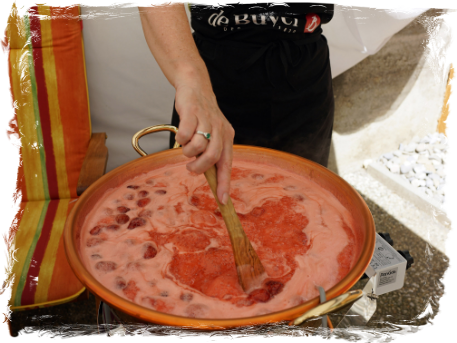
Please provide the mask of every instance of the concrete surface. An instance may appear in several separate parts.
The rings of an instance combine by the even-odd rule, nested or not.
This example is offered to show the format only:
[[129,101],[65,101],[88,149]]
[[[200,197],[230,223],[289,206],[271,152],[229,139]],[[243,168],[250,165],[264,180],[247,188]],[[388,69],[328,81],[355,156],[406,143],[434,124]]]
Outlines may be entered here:
[[368,166],[367,171],[372,177],[380,182],[385,186],[386,186],[406,200],[414,204],[419,210],[428,214],[429,216],[434,217],[442,224],[448,227],[450,226],[450,221],[445,212],[442,206],[439,202],[420,191],[410,184],[407,180],[403,179],[400,175],[391,173],[385,166],[378,162],[373,162]]
[[[415,260],[413,267],[408,270],[404,287],[398,291],[383,295],[379,299],[376,312],[359,339],[358,343],[409,343],[414,342],[457,343],[457,248],[457,235],[407,201],[403,199],[374,179],[363,170],[344,175],[345,179],[361,193],[373,214],[377,231],[390,233],[396,249],[409,249]],[[92,297],[90,300],[43,309],[13,313],[11,315],[14,339],[15,343],[30,342],[82,342],[93,341],[96,337],[95,314],[95,302]],[[335,325],[342,314],[331,316]],[[353,288],[362,288],[365,282],[361,281]]]
[[421,137],[436,130],[438,120],[443,104],[448,66],[436,64],[432,54],[426,48],[428,37],[427,30],[439,27],[435,37],[437,42],[444,44],[440,52],[439,44],[433,54],[444,53],[445,45],[451,37],[447,27],[437,25],[440,23],[439,16],[444,10],[429,10],[423,14],[391,38],[381,50],[374,55],[368,57],[352,68],[334,79],[335,113],[334,129],[329,164],[329,169],[342,174],[361,167],[365,159],[374,159],[386,152],[396,150],[400,142],[410,141],[414,135]]

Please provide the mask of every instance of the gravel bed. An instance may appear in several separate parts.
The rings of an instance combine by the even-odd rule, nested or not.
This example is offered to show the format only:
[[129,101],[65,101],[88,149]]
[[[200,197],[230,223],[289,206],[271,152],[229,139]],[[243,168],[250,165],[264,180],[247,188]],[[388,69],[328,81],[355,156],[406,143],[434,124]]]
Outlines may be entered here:
[[448,146],[448,141],[445,135],[441,133],[432,133],[422,138],[416,137],[408,144],[400,144],[398,150],[384,154],[378,159],[391,173],[400,174],[403,179],[429,196],[441,203],[445,203],[445,192],[446,176],[444,171],[447,156]]

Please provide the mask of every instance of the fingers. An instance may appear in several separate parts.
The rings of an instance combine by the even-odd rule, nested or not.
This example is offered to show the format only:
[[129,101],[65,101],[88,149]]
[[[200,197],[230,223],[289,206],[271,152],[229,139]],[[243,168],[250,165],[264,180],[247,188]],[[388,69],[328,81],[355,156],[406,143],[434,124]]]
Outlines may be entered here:
[[[180,116],[180,121],[179,128],[178,132],[176,136],[176,140],[180,145],[184,146],[189,143],[192,139],[196,130],[198,124],[198,120],[196,116]],[[189,156],[187,157],[191,157],[193,156]]]
[[232,140],[227,140],[226,144],[223,149],[219,160],[216,165],[217,169],[217,196],[219,200],[222,204],[226,205],[228,200],[228,196],[230,193],[230,182],[232,165],[233,153],[233,137]]
[[203,135],[198,134],[194,134],[192,138],[189,143],[184,146],[183,147],[183,154],[187,157],[192,157],[197,156],[202,153],[206,150],[209,142]]
[[[198,156],[196,160],[188,164],[187,167],[188,170],[197,174],[200,174],[204,172],[214,165],[219,161],[222,152],[223,146],[223,132],[213,127],[213,132],[211,132],[211,140],[207,142],[206,148],[200,156]],[[205,139],[202,135],[197,134],[193,137],[198,136]]]

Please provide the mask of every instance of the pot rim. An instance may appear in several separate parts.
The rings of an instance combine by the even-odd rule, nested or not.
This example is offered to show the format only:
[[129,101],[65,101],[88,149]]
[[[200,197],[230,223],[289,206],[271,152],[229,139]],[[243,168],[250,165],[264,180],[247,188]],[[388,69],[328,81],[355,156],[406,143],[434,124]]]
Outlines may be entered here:
[[[98,190],[99,186],[112,179],[118,174],[132,169],[139,163],[143,163],[150,159],[161,159],[166,160],[179,155],[186,159],[182,154],[181,148],[162,151],[139,158],[122,165],[105,174],[91,185],[79,198],[67,218],[64,230],[64,243],[67,259],[74,273],[85,287],[110,305],[127,314],[144,321],[165,325],[196,329],[215,330],[260,324],[264,324],[294,319],[319,304],[319,296],[304,303],[287,309],[258,316],[227,319],[206,319],[193,318],[168,314],[150,309],[125,299],[111,291],[96,280],[83,264],[78,253],[79,249],[76,245],[75,222],[78,212],[87,200]],[[234,156],[244,151],[270,154],[274,152],[277,157],[285,156],[305,163],[334,179],[338,179],[361,207],[366,231],[364,246],[355,265],[346,276],[326,292],[327,301],[349,290],[360,278],[364,273],[370,262],[375,249],[375,227],[373,217],[364,200],[355,189],[339,176],[321,165],[296,155],[271,149],[244,145],[234,145]]]

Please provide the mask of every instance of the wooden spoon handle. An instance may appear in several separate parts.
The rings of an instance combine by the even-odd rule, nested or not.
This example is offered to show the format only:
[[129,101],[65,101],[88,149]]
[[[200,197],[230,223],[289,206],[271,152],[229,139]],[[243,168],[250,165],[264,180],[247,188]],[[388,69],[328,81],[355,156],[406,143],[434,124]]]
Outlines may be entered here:
[[264,268],[243,229],[241,223],[229,195],[226,206],[219,202],[217,195],[217,176],[216,167],[213,166],[205,172],[205,176],[215,198],[227,228],[231,242],[235,259],[235,263],[237,267],[237,271],[240,284],[245,292],[260,286],[261,281],[261,277],[265,272]]

